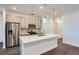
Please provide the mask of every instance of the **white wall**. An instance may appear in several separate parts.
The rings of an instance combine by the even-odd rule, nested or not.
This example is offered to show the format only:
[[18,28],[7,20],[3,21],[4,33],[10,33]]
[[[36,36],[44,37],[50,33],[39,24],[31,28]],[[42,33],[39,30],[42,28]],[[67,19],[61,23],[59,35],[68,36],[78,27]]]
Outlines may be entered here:
[[4,9],[2,8],[0,8],[0,43],[1,41],[2,43],[5,38],[5,27],[4,14]]
[[2,37],[3,33],[3,24],[2,19],[3,21],[2,17],[3,13],[2,15],[2,10],[0,10],[0,42],[2,42],[3,36]]
[[71,12],[63,15],[64,19],[63,20],[62,33],[62,34],[64,41],[63,42],[71,45],[79,47],[79,11],[73,11],[75,12]]
[[3,48],[5,48],[5,23],[6,21],[5,10],[4,8],[0,8],[0,42],[3,42]]
[[3,21],[0,21],[0,42],[3,42]]

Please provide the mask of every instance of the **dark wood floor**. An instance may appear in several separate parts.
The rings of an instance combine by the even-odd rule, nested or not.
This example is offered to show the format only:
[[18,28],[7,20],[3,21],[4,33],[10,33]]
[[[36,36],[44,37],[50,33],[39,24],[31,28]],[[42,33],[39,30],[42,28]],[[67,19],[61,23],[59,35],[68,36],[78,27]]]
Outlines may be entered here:
[[77,47],[72,46],[65,44],[64,44],[60,47],[58,47],[47,52],[41,55],[79,55],[79,48]]
[[[79,48],[65,44],[62,44],[62,45],[58,47],[47,52],[41,55],[79,55]],[[19,46],[11,48],[8,48],[3,50],[2,48],[2,44],[0,44],[0,55],[19,55],[20,54],[19,50],[20,52],[19,47]]]
[[19,55],[20,54],[19,50],[20,52],[19,47],[19,46],[14,47],[5,49],[2,49],[2,43],[0,43],[0,55]]

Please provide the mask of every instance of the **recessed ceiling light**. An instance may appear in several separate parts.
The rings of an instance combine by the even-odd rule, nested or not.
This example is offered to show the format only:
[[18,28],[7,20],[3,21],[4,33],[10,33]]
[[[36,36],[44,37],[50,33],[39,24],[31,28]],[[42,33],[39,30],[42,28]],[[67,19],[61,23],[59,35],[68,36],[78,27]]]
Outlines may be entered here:
[[40,9],[44,8],[42,7],[41,5]]
[[16,7],[12,7],[13,10],[16,10]]

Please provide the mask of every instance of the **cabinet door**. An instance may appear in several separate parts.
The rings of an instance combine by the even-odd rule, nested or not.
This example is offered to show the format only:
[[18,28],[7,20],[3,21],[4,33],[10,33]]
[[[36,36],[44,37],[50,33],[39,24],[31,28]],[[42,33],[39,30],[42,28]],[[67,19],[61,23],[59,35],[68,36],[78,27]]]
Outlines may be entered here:
[[12,18],[12,14],[7,13],[6,16],[6,21],[8,22],[12,22],[13,16]]
[[7,22],[19,22],[19,16],[16,14],[11,13],[7,13],[6,17],[7,15],[6,19],[7,17]]
[[36,28],[40,28],[40,20],[37,16],[35,19],[36,23]]
[[21,28],[25,28],[25,17],[20,16],[19,19],[21,24]]
[[35,18],[35,23],[37,29],[38,27],[38,20],[39,19]]
[[27,15],[26,14],[24,22],[25,26],[25,28],[28,28],[28,22],[29,20]]
[[22,16],[24,17],[20,17],[20,21],[22,29],[23,28],[28,28],[28,20],[29,22],[28,17],[27,15]]
[[36,24],[36,17],[32,16],[28,16],[28,24]]
[[34,22],[32,23],[36,25],[36,17],[33,17],[32,21]]
[[32,24],[32,20],[31,16],[28,16],[28,24]]
[[41,28],[41,21],[39,17],[38,20],[38,28]]

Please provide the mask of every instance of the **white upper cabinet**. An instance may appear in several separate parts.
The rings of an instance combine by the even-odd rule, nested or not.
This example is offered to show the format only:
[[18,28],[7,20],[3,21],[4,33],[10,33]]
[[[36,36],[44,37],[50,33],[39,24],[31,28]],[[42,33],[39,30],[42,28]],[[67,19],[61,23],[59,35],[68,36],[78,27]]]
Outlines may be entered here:
[[25,15],[19,19],[21,24],[21,28],[28,28],[28,17],[29,16]]
[[21,28],[28,28],[28,24],[35,24],[37,29],[38,28],[40,27],[40,21],[38,17],[25,15],[21,14],[14,13],[10,12],[7,12],[6,16],[7,15],[6,19],[7,17],[7,22],[17,22],[21,24]]
[[28,18],[28,24],[35,24],[36,26],[36,28],[40,28],[40,19],[37,17],[36,17],[32,16],[34,17],[30,16]]
[[28,20],[29,22],[28,17],[26,14],[24,23],[26,28],[28,28]]
[[40,21],[40,20],[37,16],[35,19],[36,28],[40,28],[40,24],[41,26]]
[[32,16],[29,16],[28,19],[28,24],[35,24],[36,23],[36,19],[35,21],[36,17]]
[[7,15],[6,19],[7,17],[7,22],[19,22],[19,16],[14,13],[11,13],[7,12],[6,17]]
[[32,20],[31,16],[28,16],[28,24],[32,24]]

